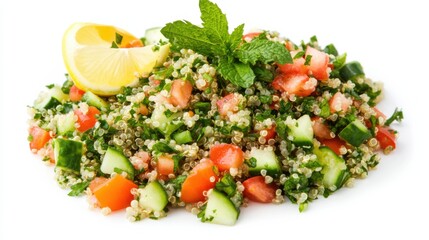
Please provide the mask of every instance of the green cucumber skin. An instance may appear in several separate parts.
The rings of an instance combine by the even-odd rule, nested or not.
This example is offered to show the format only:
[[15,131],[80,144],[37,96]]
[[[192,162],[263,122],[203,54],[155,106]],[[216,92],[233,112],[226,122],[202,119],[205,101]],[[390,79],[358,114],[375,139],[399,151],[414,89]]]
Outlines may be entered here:
[[355,147],[359,147],[361,144],[372,136],[370,132],[370,131],[357,119],[347,125],[339,134],[339,137]]
[[334,184],[337,189],[341,188],[344,183],[348,178],[349,174],[348,173],[346,164],[344,159],[340,157],[328,147],[321,147],[313,151],[316,155],[319,163],[323,166],[322,174],[324,174],[323,181],[324,186],[328,188]]
[[81,160],[83,152],[83,146],[82,142],[72,140],[68,140],[60,138],[54,139],[54,152],[56,163],[56,167],[78,173],[80,172],[81,164]]
[[346,63],[345,65],[340,68],[340,76],[343,81],[351,80],[355,80],[356,78],[361,76],[365,76],[362,65],[358,62],[357,61],[353,61],[353,62]]
[[87,91],[82,97],[82,101],[86,102],[88,105],[93,106],[99,109],[108,108],[109,106],[109,104],[95,94],[89,91]]
[[255,158],[256,160],[256,166],[252,168],[253,167],[249,167],[249,173],[252,175],[261,175],[261,170],[266,170],[266,174],[274,177],[278,176],[282,173],[281,166],[281,165],[278,159],[273,151],[263,150],[257,149],[253,149],[251,152],[250,156]]

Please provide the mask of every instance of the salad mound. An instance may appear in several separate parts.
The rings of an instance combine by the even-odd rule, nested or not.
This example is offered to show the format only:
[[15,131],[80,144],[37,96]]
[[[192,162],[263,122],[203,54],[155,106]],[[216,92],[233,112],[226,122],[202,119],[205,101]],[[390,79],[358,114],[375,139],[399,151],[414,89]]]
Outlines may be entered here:
[[30,150],[54,167],[56,180],[62,188],[70,189],[69,196],[86,195],[91,206],[101,209],[103,214],[125,209],[127,218],[133,222],[147,218],[158,219],[166,216],[170,208],[184,207],[204,222],[232,225],[237,221],[241,208],[256,202],[281,204],[286,201],[297,205],[300,212],[306,210],[309,203],[321,196],[327,197],[345,186],[352,186],[355,179],[363,178],[381,161],[380,153],[388,154],[396,148],[396,131],[389,125],[403,119],[403,112],[397,108],[390,118],[385,116],[376,106],[382,99],[382,85],[367,78],[361,64],[356,61],[347,62],[346,53],[340,54],[332,43],[322,48],[314,35],[309,41],[297,44],[273,31],[261,31],[244,34],[244,23],[230,32],[226,17],[217,5],[207,0],[200,0],[202,27],[186,21],[175,21],[162,28],[148,29],[144,38],[139,39],[117,27],[86,23],[75,24],[66,32],[63,44],[63,54],[68,71],[64,84],[49,84],[29,108],[29,136]]

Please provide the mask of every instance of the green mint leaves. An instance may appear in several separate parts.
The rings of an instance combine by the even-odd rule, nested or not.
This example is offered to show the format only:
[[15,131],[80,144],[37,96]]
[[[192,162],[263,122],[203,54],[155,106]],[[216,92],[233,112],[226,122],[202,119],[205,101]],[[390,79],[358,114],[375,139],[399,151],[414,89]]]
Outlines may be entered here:
[[202,27],[197,26],[187,21],[176,21],[168,24],[160,31],[172,44],[181,48],[192,49],[194,51],[212,58],[216,66],[217,70],[223,78],[238,86],[245,88],[250,87],[254,82],[255,78],[255,74],[252,68],[257,62],[266,63],[276,62],[281,64],[293,62],[289,52],[288,52],[283,44],[269,40],[262,34],[249,43],[243,42],[242,38],[244,30],[244,23],[235,28],[229,35],[228,24],[226,16],[217,5],[207,0],[200,0],[199,5],[201,13]]

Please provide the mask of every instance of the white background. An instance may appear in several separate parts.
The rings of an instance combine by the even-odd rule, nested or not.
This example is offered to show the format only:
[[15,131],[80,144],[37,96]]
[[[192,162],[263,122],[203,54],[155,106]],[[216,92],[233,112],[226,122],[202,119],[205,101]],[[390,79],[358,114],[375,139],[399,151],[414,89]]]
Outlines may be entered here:
[[244,21],[247,29],[258,28],[275,30],[297,42],[316,34],[322,45],[334,42],[340,52],[346,51],[350,60],[359,60],[363,65],[368,76],[385,83],[385,99],[379,106],[388,116],[398,106],[403,108],[406,120],[400,125],[393,125],[400,133],[397,149],[393,154],[383,158],[377,170],[370,172],[368,179],[357,181],[354,188],[341,190],[327,199],[320,199],[310,204],[308,211],[300,214],[295,206],[288,202],[281,205],[262,205],[254,204],[242,210],[239,220],[235,226],[227,227],[200,223],[196,217],[182,209],[172,211],[162,221],[146,220],[136,223],[126,221],[124,211],[105,217],[98,211],[89,210],[84,198],[67,197],[67,192],[60,189],[54,179],[53,168],[46,166],[30,152],[27,141],[26,106],[32,104],[38,93],[49,83],[63,83],[65,70],[61,54],[61,36],[69,25],[77,21],[92,22],[115,25],[139,36],[143,35],[145,29],[179,19],[186,19],[199,24],[198,0],[176,1],[90,1],[2,0],[1,5],[1,107],[0,114],[1,160],[0,229],[1,239],[122,239],[156,237],[162,239],[173,237],[192,239],[241,239],[245,236],[253,238],[265,236],[286,239],[306,238],[321,239],[360,239],[365,238],[428,239],[428,184],[429,160],[427,156],[428,130],[423,116],[427,111],[428,51],[427,43],[428,23],[427,10],[422,1],[278,1],[271,0],[255,1],[216,1],[229,19],[231,29]]

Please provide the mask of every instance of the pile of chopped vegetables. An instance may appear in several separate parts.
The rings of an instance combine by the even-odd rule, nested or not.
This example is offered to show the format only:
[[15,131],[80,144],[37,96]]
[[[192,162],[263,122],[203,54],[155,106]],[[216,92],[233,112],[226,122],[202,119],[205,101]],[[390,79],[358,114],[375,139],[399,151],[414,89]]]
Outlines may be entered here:
[[[78,24],[71,27],[66,39],[76,39],[75,35],[93,32],[107,31],[95,51],[93,40],[86,46],[84,37],[90,38],[98,34],[81,35],[79,44],[64,40],[63,52],[68,72],[63,85],[51,84],[29,108],[29,135],[30,149],[54,167],[55,177],[61,187],[71,189],[69,196],[86,195],[90,204],[105,214],[126,208],[126,217],[132,221],[166,216],[169,208],[183,207],[205,222],[232,225],[236,222],[241,208],[255,202],[279,204],[285,202],[297,204],[300,211],[304,211],[309,203],[321,196],[327,197],[345,186],[351,186],[355,179],[364,178],[380,161],[380,152],[387,154],[396,148],[396,131],[390,127],[393,121],[402,121],[403,113],[398,108],[389,119],[375,106],[382,98],[382,85],[367,78],[359,61],[347,62],[345,53],[340,54],[332,43],[322,48],[314,35],[309,42],[297,44],[273,31],[260,31],[243,34],[244,24],[236,27],[230,34],[226,17],[217,5],[207,0],[200,0],[202,27],[186,21],[169,22],[165,27],[148,29],[145,38],[139,39],[118,28],[94,24]],[[126,52],[131,57],[127,66],[117,65],[124,62],[123,57],[115,64],[114,55]],[[86,48],[93,59],[89,62],[83,53]]]

